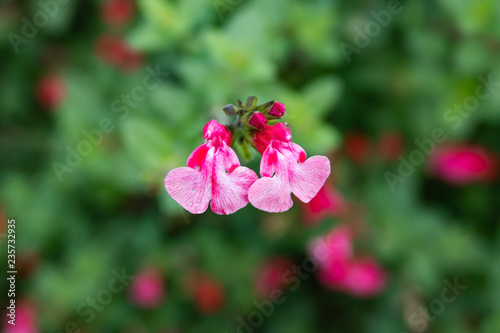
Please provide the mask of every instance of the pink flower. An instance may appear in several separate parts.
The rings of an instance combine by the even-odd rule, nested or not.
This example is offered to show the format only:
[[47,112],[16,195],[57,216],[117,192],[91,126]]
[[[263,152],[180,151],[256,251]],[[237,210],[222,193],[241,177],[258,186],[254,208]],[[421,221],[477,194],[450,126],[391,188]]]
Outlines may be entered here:
[[231,214],[246,206],[248,202],[248,191],[250,187],[258,178],[252,170],[241,166],[235,153],[228,145],[231,140],[231,135],[227,128],[212,119],[204,128],[203,133],[206,143],[196,148],[187,160],[187,167],[178,168],[169,172],[164,181],[167,192],[184,208],[195,215],[205,212],[210,201],[212,211],[217,214]]
[[369,258],[355,259],[348,264],[345,278],[341,285],[343,290],[352,295],[360,297],[369,297],[378,294],[385,289],[386,283],[386,277],[385,273],[375,259]]
[[36,320],[37,315],[34,306],[28,301],[24,301],[20,300],[22,301],[16,302],[15,317],[15,325],[12,325],[7,322],[12,319],[8,315],[10,310],[7,308],[7,315],[4,322],[4,333],[38,333],[39,331],[37,328]]
[[352,233],[346,226],[340,226],[335,228],[326,236],[317,238],[311,242],[308,248],[309,254],[315,259],[318,264],[318,280],[329,289],[340,290],[355,296],[362,297],[368,297],[379,293],[385,288],[386,282],[386,276],[383,270],[375,260],[371,258],[353,258],[352,239]]
[[326,235],[315,239],[309,244],[308,249],[309,254],[317,261],[320,267],[327,267],[334,262],[344,262],[350,259],[352,255],[352,233],[346,226],[337,226]]
[[277,102],[276,101],[268,114],[274,117],[279,118],[283,117],[285,115],[286,111],[284,104]]
[[293,263],[288,258],[280,257],[276,257],[264,263],[259,267],[254,283],[255,288],[258,295],[263,298],[269,298],[274,290],[280,290],[284,286],[283,277],[287,272],[291,270]]
[[346,212],[347,204],[341,193],[332,186],[325,184],[319,191],[315,197],[308,203],[303,205],[303,210],[302,219],[304,223],[313,225],[321,221],[327,216],[335,217],[339,216]]
[[267,125],[265,129],[255,134],[254,139],[254,146],[263,154],[260,166],[260,173],[263,178],[256,181],[249,189],[248,197],[253,206],[266,212],[282,212],[291,208],[293,204],[291,193],[303,202],[307,203],[316,195],[330,174],[330,161],[325,156],[313,156],[306,160],[306,152],[298,145],[291,142],[291,132],[284,124],[278,123],[273,126]]
[[488,182],[494,180],[498,174],[498,160],[496,156],[484,148],[479,146],[460,144],[437,147],[436,152],[432,155],[429,161],[429,168],[432,174],[452,184],[460,185],[477,182]]
[[268,122],[266,118],[263,114],[259,112],[254,112],[249,121],[250,126],[251,125],[257,129],[261,130],[264,129],[267,123]]
[[145,269],[137,274],[130,287],[129,296],[134,303],[139,306],[145,308],[154,308],[161,304],[164,297],[165,289],[161,273],[153,269]]

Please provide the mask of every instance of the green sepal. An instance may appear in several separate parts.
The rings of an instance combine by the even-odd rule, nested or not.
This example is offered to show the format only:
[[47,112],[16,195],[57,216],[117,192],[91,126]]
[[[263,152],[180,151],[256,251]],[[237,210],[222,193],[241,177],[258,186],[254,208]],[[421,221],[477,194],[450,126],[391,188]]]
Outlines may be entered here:
[[272,108],[275,103],[275,101],[274,100],[255,107],[255,110],[260,112],[266,115]]
[[257,104],[257,97],[255,96],[251,96],[247,98],[245,105],[245,110],[249,111],[253,111],[256,108]]

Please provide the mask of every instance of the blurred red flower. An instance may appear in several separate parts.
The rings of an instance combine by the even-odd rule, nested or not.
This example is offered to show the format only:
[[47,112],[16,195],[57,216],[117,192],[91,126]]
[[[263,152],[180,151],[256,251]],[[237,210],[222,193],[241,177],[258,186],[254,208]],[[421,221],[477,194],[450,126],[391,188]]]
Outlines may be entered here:
[[147,308],[154,308],[159,306],[163,301],[165,292],[165,288],[162,275],[158,270],[151,268],[143,270],[137,274],[130,287],[129,292],[129,296],[133,303],[140,307]]
[[345,135],[344,142],[344,148],[347,155],[350,159],[356,163],[362,163],[366,161],[369,157],[370,151],[370,141],[367,135],[359,132],[350,132]]
[[123,71],[130,72],[139,68],[142,64],[143,57],[141,52],[131,49],[122,38],[114,35],[109,35],[105,34],[105,35],[100,36],[96,43],[95,50],[96,56],[100,59],[109,64],[116,66]]
[[267,261],[262,264],[258,269],[254,282],[254,286],[257,294],[263,299],[270,298],[273,291],[276,290],[280,290],[284,286],[283,277],[286,272],[292,270],[293,263],[290,259],[283,257],[274,257]]
[[495,180],[498,175],[498,159],[496,155],[482,147],[477,145],[465,144],[452,144],[443,146],[437,147],[435,152],[430,158],[428,164],[428,168],[433,175],[449,183],[457,185],[461,185],[478,182],[489,182]]
[[378,150],[380,154],[386,161],[391,162],[397,160],[398,156],[404,151],[405,146],[405,142],[403,137],[400,133],[396,132],[389,131],[381,134],[377,142]]
[[321,221],[327,217],[337,217],[346,212],[347,204],[341,193],[328,183],[325,183],[316,196],[307,204],[302,204],[302,221],[307,225],[314,225]]
[[61,104],[65,97],[66,93],[66,88],[65,84],[63,80],[59,75],[55,74],[47,74],[37,83],[36,88],[36,94],[38,101],[42,107],[48,110],[52,110],[56,108]]
[[134,17],[135,13],[135,9],[134,4],[132,0],[107,0],[101,8],[101,14],[103,21],[107,24],[111,26],[127,24]]
[[202,274],[197,276],[196,280],[196,284],[194,288],[194,299],[196,306],[201,313],[206,315],[213,314],[217,312],[221,309],[224,304],[224,291],[222,287],[219,282],[212,278],[204,274]]

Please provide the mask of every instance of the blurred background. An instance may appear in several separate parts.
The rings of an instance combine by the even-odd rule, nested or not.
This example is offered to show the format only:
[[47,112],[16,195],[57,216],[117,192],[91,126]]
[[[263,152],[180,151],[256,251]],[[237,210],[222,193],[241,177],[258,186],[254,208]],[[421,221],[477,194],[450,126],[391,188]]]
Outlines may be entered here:
[[[16,220],[16,327],[7,323],[9,283],[1,278],[2,332],[121,332],[125,333],[240,332],[395,332],[500,332],[500,188],[497,177],[500,148],[500,3],[496,0],[381,1],[275,0],[40,0],[3,0],[0,5],[0,170],[0,230],[2,267],[7,267],[7,220]],[[162,182],[169,170],[182,166],[193,149],[203,143],[202,126],[211,119],[229,123],[221,107],[252,95],[258,96],[261,103],[276,99],[287,106],[286,120],[292,125],[293,139],[311,155],[326,155],[332,160],[332,175],[316,198],[307,205],[296,200],[293,209],[281,214],[267,214],[249,206],[230,216],[217,216],[209,210],[201,215],[190,215],[168,196]],[[326,247],[343,248],[343,257],[336,255],[317,266],[313,245],[327,238]],[[258,171],[260,158],[257,151],[248,166]]]

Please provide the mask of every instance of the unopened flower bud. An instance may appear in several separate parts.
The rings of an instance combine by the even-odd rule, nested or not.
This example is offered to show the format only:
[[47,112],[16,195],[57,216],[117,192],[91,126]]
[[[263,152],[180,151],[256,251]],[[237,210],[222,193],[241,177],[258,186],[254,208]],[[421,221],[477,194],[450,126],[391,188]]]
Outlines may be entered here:
[[249,124],[257,129],[261,130],[264,129],[267,123],[267,119],[263,114],[259,112],[254,112],[249,121]]
[[223,110],[227,116],[233,116],[237,114],[237,109],[233,104],[229,104],[224,107]]
[[280,118],[284,116],[286,112],[286,108],[285,107],[282,103],[277,102],[276,101],[268,114],[271,116],[278,118]]

